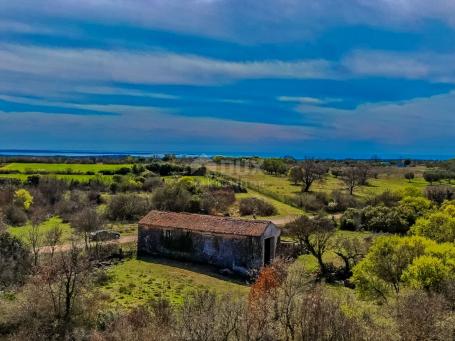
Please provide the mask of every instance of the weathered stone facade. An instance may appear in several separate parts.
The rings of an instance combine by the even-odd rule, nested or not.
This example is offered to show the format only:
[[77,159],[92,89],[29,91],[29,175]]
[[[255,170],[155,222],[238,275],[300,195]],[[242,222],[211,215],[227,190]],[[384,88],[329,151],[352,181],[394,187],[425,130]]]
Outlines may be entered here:
[[[153,224],[154,219],[143,220],[139,223],[138,238],[138,255],[155,255],[210,264],[222,268],[227,268],[235,272],[246,273],[252,270],[257,270],[265,264],[270,262],[274,257],[280,234],[280,230],[271,222],[263,222],[263,227],[252,232],[247,230],[242,234],[241,226],[245,221],[240,219],[236,220],[229,218],[229,224],[234,226],[239,225],[239,229],[231,232],[228,228],[219,232],[225,218],[219,216],[219,222],[211,217],[209,222],[217,225],[217,232],[212,232],[207,225],[202,229],[198,228],[198,222],[204,220],[206,216],[185,214],[188,222],[188,226],[177,226],[171,223],[162,224],[166,219],[161,212],[158,226]],[[169,220],[175,219],[176,213],[169,213]]]

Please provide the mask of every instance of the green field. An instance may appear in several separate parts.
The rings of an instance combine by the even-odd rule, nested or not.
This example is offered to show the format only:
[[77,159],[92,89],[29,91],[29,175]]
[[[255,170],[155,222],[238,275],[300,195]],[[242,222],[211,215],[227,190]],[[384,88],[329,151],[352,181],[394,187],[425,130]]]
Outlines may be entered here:
[[169,299],[173,304],[181,304],[187,295],[196,290],[207,289],[221,294],[240,295],[244,295],[248,293],[249,287],[245,285],[227,280],[211,272],[206,268],[198,265],[166,260],[144,259],[132,259],[113,266],[107,270],[110,277],[109,283],[102,285],[102,291],[106,294],[108,302],[114,307],[125,308],[132,307],[139,304],[144,303],[152,299],[161,297]]
[[[49,174],[49,176],[54,176],[59,179],[67,181],[78,181],[82,183],[87,183],[93,179],[100,179],[104,182],[108,184],[112,182],[112,175],[102,175],[98,174],[96,175],[74,174]],[[23,182],[27,180],[27,178],[33,174],[6,174],[0,174],[0,179],[17,179]],[[34,174],[35,176],[40,174]]]
[[[252,169],[245,167],[226,165],[219,166],[213,164],[208,166],[209,170],[224,174],[228,176],[245,182],[248,187],[260,192],[267,191],[282,196],[291,197],[296,194],[301,193],[301,186],[292,184],[286,176],[273,176],[265,173],[261,170],[256,168]],[[422,177],[423,169],[418,167],[412,167],[404,169],[395,169],[392,171],[386,168],[383,173],[379,174],[378,179],[369,179],[369,185],[358,187],[354,190],[354,194],[361,197],[375,194],[379,194],[387,190],[394,190],[392,191],[402,190],[408,187],[414,187],[423,190],[428,184]],[[334,190],[339,190],[346,191],[346,187],[342,180],[328,174],[324,181],[315,182],[310,189],[315,192],[325,192],[329,193]],[[403,177],[405,171],[413,171],[417,177],[410,182]]]
[[[39,225],[39,232],[41,237],[41,241],[40,246],[46,246],[45,237],[47,232],[57,225],[62,229],[62,243],[68,242],[71,238],[74,231],[69,224],[62,222],[61,218],[57,217],[53,217]],[[13,235],[19,238],[27,243],[29,233],[31,229],[31,225],[27,223],[27,225],[19,227],[9,227],[7,230]]]
[[[253,197],[261,199],[273,205],[277,209],[278,213],[277,215],[273,216],[264,217],[258,216],[259,219],[264,218],[270,219],[301,215],[305,213],[303,210],[296,208],[286,204],[274,199],[261,194],[252,190],[248,190],[248,193],[237,193],[236,196],[237,201],[238,201],[244,198],[248,198]],[[238,205],[233,208],[238,210]],[[250,215],[245,218],[252,218]],[[239,213],[237,212],[236,216]]]
[[1,168],[2,170],[17,171],[22,173],[45,172],[53,173],[60,172],[68,172],[79,173],[92,172],[96,173],[103,170],[117,170],[123,167],[132,167],[132,164],[59,164],[37,163],[11,163],[6,165]]

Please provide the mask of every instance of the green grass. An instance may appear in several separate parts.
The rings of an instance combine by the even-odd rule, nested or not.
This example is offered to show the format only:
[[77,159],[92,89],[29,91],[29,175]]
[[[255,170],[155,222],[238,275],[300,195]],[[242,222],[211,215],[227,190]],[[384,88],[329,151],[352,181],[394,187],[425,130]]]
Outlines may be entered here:
[[[286,176],[273,176],[265,173],[261,170],[256,168],[252,169],[245,167],[230,165],[218,165],[212,164],[208,166],[209,170],[221,173],[233,178],[246,182],[249,188],[262,192],[261,189],[265,189],[278,195],[290,197],[301,192],[301,186],[292,184]],[[369,179],[369,185],[365,186],[356,187],[354,191],[355,196],[362,197],[379,194],[387,190],[396,191],[403,190],[408,187],[413,187],[422,190],[429,184],[423,179],[422,174],[426,168],[418,167],[410,167],[408,168],[387,168],[383,170],[383,173],[379,174],[378,179]],[[314,182],[311,188],[312,192],[324,192],[329,193],[334,190],[346,191],[346,187],[342,180],[331,175],[327,175],[324,181]],[[410,182],[402,176],[409,171],[415,172],[416,178]]]
[[[257,218],[266,218],[270,219],[277,218],[292,216],[298,216],[304,214],[304,211],[286,204],[274,199],[261,194],[252,190],[248,190],[248,193],[236,193],[236,200],[238,201],[244,198],[249,198],[253,197],[261,199],[273,205],[277,209],[278,213],[274,216],[262,217]],[[238,209],[238,205],[236,205],[234,209]]]
[[[102,180],[103,182],[110,183],[112,182],[112,175],[101,175],[99,174],[95,175],[75,174],[58,174],[54,175],[49,173],[49,176],[55,176],[56,178],[64,180],[69,182],[70,180],[76,181],[76,180],[82,183],[87,183],[91,180],[97,178]],[[0,179],[17,179],[23,182],[27,180],[28,177],[33,174],[0,174]],[[44,176],[37,174],[35,175]]]
[[[40,224],[39,230],[41,238],[41,245],[44,246],[46,245],[45,240],[46,233],[54,227],[54,226],[59,225],[62,230],[62,238],[61,243],[68,242],[71,238],[72,234],[74,230],[70,226],[69,224],[62,222],[61,218],[57,217],[53,217]],[[27,224],[27,225],[19,227],[9,227],[7,230],[13,235],[19,238],[27,243],[29,233],[31,228],[31,224]]]
[[53,173],[58,172],[64,172],[68,171],[73,172],[79,172],[83,173],[88,172],[98,172],[104,170],[116,170],[123,167],[131,167],[131,164],[59,164],[37,163],[10,163],[1,168],[3,170],[11,170],[18,171],[22,173],[45,172]]
[[109,302],[112,306],[122,308],[129,308],[148,301],[155,298],[167,298],[174,304],[181,304],[186,296],[196,290],[207,289],[221,294],[246,295],[249,290],[248,286],[227,280],[209,272],[206,268],[192,264],[190,265],[185,263],[161,260],[147,259],[133,259],[118,264],[111,267],[107,270],[112,279],[109,282],[102,286],[102,290],[108,297]]
[[[353,231],[349,231],[337,230],[334,238],[339,238],[339,237],[348,239],[351,238],[361,238],[374,237],[380,235],[370,232]],[[305,269],[310,272],[316,272],[319,268],[317,260],[315,257],[309,254],[305,254],[298,257],[297,262],[303,263]],[[342,266],[344,265],[340,257],[336,255],[333,251],[330,250],[324,254],[323,259],[325,263],[331,263],[336,266]]]

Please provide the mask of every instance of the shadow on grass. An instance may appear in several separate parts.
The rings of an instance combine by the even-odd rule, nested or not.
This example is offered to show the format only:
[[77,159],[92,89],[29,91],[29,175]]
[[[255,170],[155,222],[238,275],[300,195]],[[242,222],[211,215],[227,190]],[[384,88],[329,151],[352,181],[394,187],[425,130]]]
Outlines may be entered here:
[[143,261],[149,263],[168,266],[197,273],[221,280],[230,282],[245,286],[249,285],[247,279],[238,275],[227,276],[220,273],[220,269],[214,266],[185,260],[173,259],[155,256],[141,256],[137,255],[137,260]]

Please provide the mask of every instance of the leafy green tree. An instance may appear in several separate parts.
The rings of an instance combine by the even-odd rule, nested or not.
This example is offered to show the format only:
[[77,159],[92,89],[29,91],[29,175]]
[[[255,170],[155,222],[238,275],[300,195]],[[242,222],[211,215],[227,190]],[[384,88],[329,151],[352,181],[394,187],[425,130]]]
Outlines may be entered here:
[[405,282],[411,287],[415,289],[437,290],[449,279],[455,279],[454,267],[443,263],[445,262],[442,259],[427,255],[423,255],[415,259],[411,265],[403,272],[402,279]]
[[416,236],[410,237],[389,236],[377,238],[374,242],[365,258],[354,267],[352,279],[360,295],[365,298],[386,299],[392,293],[398,294],[403,283],[402,277],[405,270],[413,263],[414,259],[424,255],[427,247],[435,245],[435,242],[425,238]]
[[406,172],[404,175],[404,176],[408,181],[410,184],[411,180],[413,180],[415,178],[415,174],[412,172]]
[[303,178],[303,174],[302,169],[298,166],[294,166],[289,170],[289,174],[288,175],[291,182],[296,185],[301,182]]
[[455,242],[455,205],[447,205],[445,208],[439,211],[431,213],[427,215],[417,219],[415,225],[411,227],[410,234],[416,235],[423,236],[434,240],[438,242]]
[[323,255],[328,251],[331,246],[332,238],[336,230],[336,227],[332,220],[319,216],[312,218],[305,216],[301,216],[293,222],[286,225],[286,227],[289,231],[298,241],[300,247],[300,251],[303,253],[307,251],[317,259],[321,274],[323,275],[327,274],[328,268],[323,259]]
[[23,189],[20,189],[15,192],[14,199],[16,204],[22,206],[22,208],[26,210],[26,211],[29,210],[33,202],[33,196],[27,190]]

